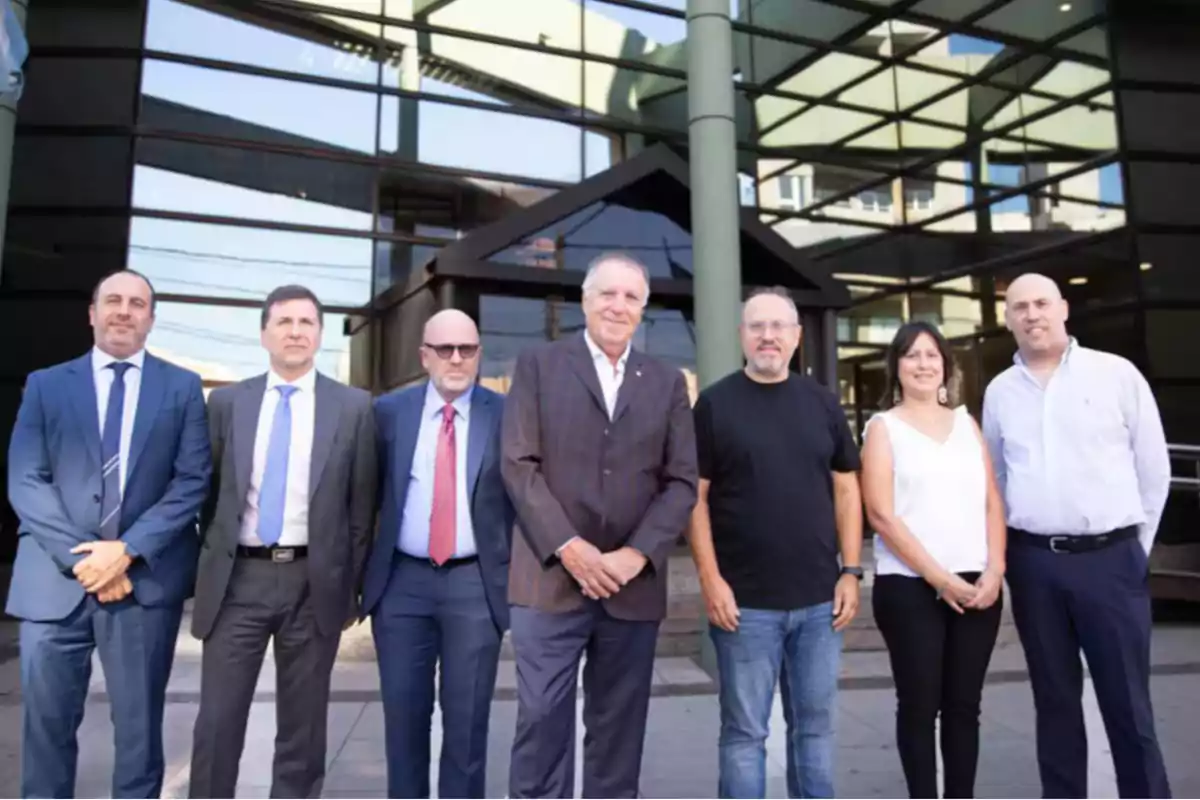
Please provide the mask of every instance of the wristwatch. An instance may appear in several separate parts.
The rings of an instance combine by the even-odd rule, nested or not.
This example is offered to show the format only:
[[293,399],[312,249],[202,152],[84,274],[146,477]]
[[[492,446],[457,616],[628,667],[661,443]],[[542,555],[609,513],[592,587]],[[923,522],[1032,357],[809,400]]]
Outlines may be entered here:
[[853,575],[861,581],[864,576],[864,572],[862,568],[857,566],[845,566],[841,568],[841,575]]

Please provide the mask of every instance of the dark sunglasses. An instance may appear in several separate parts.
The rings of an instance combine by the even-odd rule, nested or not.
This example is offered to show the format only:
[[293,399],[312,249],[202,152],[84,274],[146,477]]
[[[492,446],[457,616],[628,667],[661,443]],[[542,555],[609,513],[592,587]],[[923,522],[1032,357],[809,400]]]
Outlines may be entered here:
[[476,344],[445,344],[433,345],[425,342],[424,346],[434,352],[440,359],[447,360],[453,357],[456,349],[463,359],[469,359],[474,357],[478,352],[480,345]]

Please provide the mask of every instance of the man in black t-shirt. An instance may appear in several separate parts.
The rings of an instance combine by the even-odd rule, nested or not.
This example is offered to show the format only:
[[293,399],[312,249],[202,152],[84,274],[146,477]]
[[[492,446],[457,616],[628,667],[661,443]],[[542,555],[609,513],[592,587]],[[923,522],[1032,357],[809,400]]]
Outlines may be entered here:
[[783,702],[788,728],[788,790],[791,797],[833,797],[834,725],[842,632],[858,610],[862,533],[858,451],[836,397],[824,386],[787,368],[802,336],[796,306],[785,290],[768,290],[752,296],[744,306],[740,330],[747,366],[702,391],[694,408],[700,480],[699,499],[688,531],[718,660],[721,721],[719,748],[719,797],[765,797],[765,743],[775,687],[782,677]]

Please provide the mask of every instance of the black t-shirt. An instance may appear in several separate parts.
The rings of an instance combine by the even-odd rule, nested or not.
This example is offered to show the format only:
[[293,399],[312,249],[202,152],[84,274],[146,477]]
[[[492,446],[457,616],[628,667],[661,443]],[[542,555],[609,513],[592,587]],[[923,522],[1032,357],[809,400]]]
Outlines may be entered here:
[[831,601],[839,573],[837,538],[831,472],[856,472],[861,461],[842,410],[832,392],[811,378],[792,373],[786,381],[773,384],[758,383],[739,370],[701,392],[694,408],[700,477],[710,481],[708,501],[718,567],[742,608],[793,610]]

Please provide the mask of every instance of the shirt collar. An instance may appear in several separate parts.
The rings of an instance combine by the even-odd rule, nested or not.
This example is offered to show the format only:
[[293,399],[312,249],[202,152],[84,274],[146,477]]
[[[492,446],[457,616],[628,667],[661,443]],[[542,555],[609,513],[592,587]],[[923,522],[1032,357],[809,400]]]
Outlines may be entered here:
[[309,394],[314,393],[317,371],[314,367],[302,376],[294,381],[286,381],[273,370],[269,370],[267,374],[267,379],[266,390],[269,391],[278,386],[285,385],[289,385],[294,387],[302,393]]
[[[426,384],[424,408],[424,414],[426,418],[440,416],[446,403],[431,381]],[[451,403],[459,417],[465,419],[469,418],[469,410],[474,389],[473,385]]]
[[[605,362],[611,364],[608,356],[599,347],[594,341],[587,330],[585,328],[584,335],[585,342],[594,362],[603,360]],[[625,366],[631,351],[631,342],[626,345],[627,346],[615,365],[617,370],[623,370]]]
[[98,347],[93,347],[92,352],[92,360],[93,372],[98,373],[106,368],[111,364],[119,362],[129,363],[140,371],[144,369],[145,352],[144,348],[140,350],[133,355],[126,359],[119,359],[105,352]]
[[[1077,349],[1078,345],[1076,338],[1072,336],[1068,338],[1068,344],[1064,351],[1059,363],[1059,366],[1067,363],[1073,352]],[[1020,367],[1027,367],[1025,361],[1021,355],[1019,348],[1013,357],[1014,364]]]

